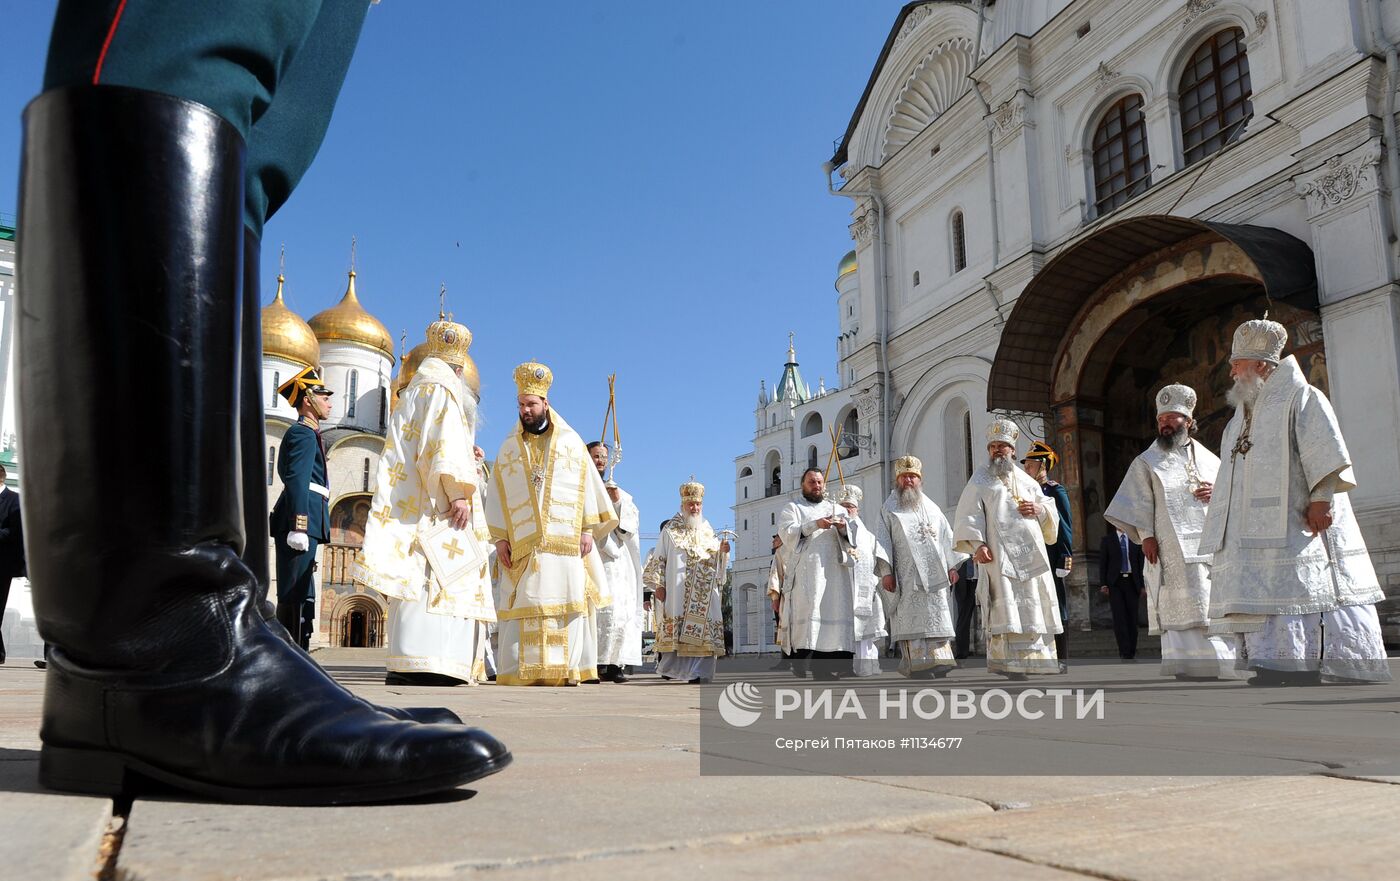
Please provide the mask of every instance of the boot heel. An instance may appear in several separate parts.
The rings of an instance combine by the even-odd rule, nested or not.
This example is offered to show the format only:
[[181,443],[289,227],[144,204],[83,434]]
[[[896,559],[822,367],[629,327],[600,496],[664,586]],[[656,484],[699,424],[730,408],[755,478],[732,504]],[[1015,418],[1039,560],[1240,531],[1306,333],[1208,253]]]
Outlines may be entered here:
[[104,751],[54,747],[45,744],[40,751],[39,780],[45,787],[56,790],[110,796],[126,796],[128,787],[128,770],[124,760],[120,754]]

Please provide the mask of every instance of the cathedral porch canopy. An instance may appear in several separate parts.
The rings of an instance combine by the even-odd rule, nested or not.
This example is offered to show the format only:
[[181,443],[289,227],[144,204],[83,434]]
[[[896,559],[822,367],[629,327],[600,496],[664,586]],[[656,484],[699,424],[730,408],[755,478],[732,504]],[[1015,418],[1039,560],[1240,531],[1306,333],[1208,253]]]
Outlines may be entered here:
[[[1318,294],[1313,253],[1306,243],[1280,230],[1261,226],[1223,224],[1167,215],[1151,215],[1125,219],[1108,225],[1062,248],[1035,276],[1020,295],[1005,326],[990,375],[987,396],[987,409],[1044,413],[1063,396],[1065,381],[1056,382],[1056,376],[1064,367],[1083,367],[1066,345],[1080,333],[1081,324],[1103,292],[1130,284],[1151,288],[1141,295],[1148,298],[1173,285],[1229,278],[1260,283],[1272,300],[1316,310]],[[1213,244],[1221,245],[1219,259],[1200,260],[1200,252]],[[1153,275],[1162,281],[1160,286],[1151,285]]]

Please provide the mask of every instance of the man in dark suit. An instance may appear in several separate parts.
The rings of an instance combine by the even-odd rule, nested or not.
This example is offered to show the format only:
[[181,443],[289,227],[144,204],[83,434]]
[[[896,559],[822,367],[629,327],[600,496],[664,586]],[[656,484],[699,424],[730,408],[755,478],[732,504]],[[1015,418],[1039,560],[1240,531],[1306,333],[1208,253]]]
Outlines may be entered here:
[[959,660],[969,658],[971,650],[973,625],[976,606],[976,591],[978,583],[978,565],[969,557],[959,568],[959,580],[953,587],[955,610],[955,646],[954,657]]
[[[19,495],[4,484],[8,472],[0,465],[0,619],[7,604],[12,579],[25,575],[24,550]],[[6,656],[3,635],[0,635],[0,664],[4,663]]]
[[1146,594],[1143,573],[1143,554],[1140,546],[1131,542],[1121,530],[1113,526],[1100,542],[1100,592],[1109,598],[1113,618],[1115,635],[1121,660],[1135,661],[1138,635],[1137,611],[1140,597]]
[[275,546],[277,577],[277,618],[303,649],[308,648],[315,611],[315,587],[313,579],[318,545],[329,540],[329,487],[326,455],[319,428],[320,421],[330,415],[332,391],[322,384],[314,368],[308,367],[279,387],[279,393],[297,410],[299,419],[289,427],[283,438],[278,455],[277,469],[284,488],[270,516],[270,527]]

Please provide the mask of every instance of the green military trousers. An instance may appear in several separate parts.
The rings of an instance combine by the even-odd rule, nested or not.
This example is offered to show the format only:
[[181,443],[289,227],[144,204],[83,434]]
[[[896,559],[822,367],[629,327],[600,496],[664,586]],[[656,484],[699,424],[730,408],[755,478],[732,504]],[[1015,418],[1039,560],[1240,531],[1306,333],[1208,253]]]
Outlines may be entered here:
[[44,87],[48,89],[87,84],[124,86],[176,96],[210,107],[239,131],[246,141],[245,226],[260,239],[264,223],[285,202],[310,165],[323,140],[367,12],[369,0],[60,0],[50,43]]

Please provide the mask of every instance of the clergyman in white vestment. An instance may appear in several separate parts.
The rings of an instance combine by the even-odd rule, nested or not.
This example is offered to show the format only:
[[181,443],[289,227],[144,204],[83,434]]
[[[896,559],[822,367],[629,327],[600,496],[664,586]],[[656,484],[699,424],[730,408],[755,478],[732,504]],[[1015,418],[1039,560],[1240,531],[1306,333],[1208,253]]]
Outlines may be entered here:
[[[459,567],[442,565],[443,560],[460,558],[485,538],[485,520],[481,502],[479,465],[474,444],[477,401],[461,376],[471,337],[466,327],[441,318],[428,328],[428,352],[408,386],[401,391],[391,415],[362,548],[352,569],[353,580],[383,594],[389,602],[386,682],[441,685],[485,679],[489,624],[496,619],[489,566],[483,552],[477,565]],[[429,557],[423,546],[437,538],[454,548],[446,554]],[[453,530],[440,536],[434,527],[449,519]]]
[[847,514],[847,533],[851,547],[847,550],[848,562],[853,572],[853,589],[855,640],[853,671],[857,676],[871,676],[880,673],[879,661],[887,635],[885,607],[880,583],[892,570],[890,557],[883,545],[861,519],[859,508],[864,493],[859,486],[849,484],[841,487],[836,499]]
[[1235,332],[1231,354],[1231,401],[1237,408],[1222,437],[1222,461],[1200,543],[1200,553],[1214,554],[1210,609],[1212,631],[1239,633],[1240,668],[1257,671],[1250,684],[1291,684],[1321,681],[1347,683],[1391,681],[1375,606],[1384,596],[1346,493],[1356,485],[1351,460],[1332,406],[1322,391],[1308,384],[1294,356],[1281,357],[1289,333],[1278,322],[1257,319],[1244,322]]
[[1189,386],[1172,383],[1155,395],[1158,439],[1133,461],[1104,517],[1124,532],[1131,542],[1142,545],[1150,633],[1161,636],[1162,673],[1184,679],[1234,678],[1235,652],[1233,636],[1208,633],[1211,586],[1211,557],[1200,553],[1199,544],[1220,460],[1191,435],[1196,425],[1192,419],[1198,396]]
[[956,666],[953,639],[956,635],[951,598],[953,585],[958,581],[957,567],[969,556],[954,549],[953,532],[941,509],[922,492],[922,462],[914,456],[901,456],[895,463],[895,485],[881,510],[879,540],[893,558],[893,573],[884,579],[884,585],[894,599],[890,630],[901,651],[900,673],[911,678],[943,677]]
[[[619,519],[618,526],[597,544],[613,603],[597,610],[599,676],[601,680],[622,683],[627,681],[623,668],[627,665],[640,665],[643,633],[643,589],[639,529],[640,520],[638,508],[630,495],[610,481],[605,481],[605,487]],[[602,477],[612,451],[601,440],[588,443],[590,457]]]
[[[781,601],[783,637],[795,661],[808,661],[851,660],[855,647],[853,569],[848,565],[851,546],[844,509],[826,497],[823,471],[813,468],[803,473],[800,500],[788,503],[778,515],[777,526],[788,555]],[[836,667],[822,664],[817,672],[826,680],[837,675]],[[809,665],[798,663],[793,666],[797,675],[805,675]]]
[[692,479],[680,487],[681,512],[665,524],[644,570],[644,582],[652,590],[661,610],[656,639],[657,671],[663,678],[693,683],[710,681],[714,677],[717,659],[725,653],[723,610],[720,593],[728,566],[729,542],[719,540],[703,515],[704,486]]
[[617,519],[601,479],[580,437],[549,405],[547,394],[554,376],[545,365],[529,361],[515,369],[519,422],[502,444],[494,466],[492,491],[487,498],[487,521],[497,552],[503,600],[498,608],[499,628],[498,683],[505,685],[573,685],[597,679],[597,637],[589,611],[611,604],[606,575],[596,546],[616,527]]
[[976,469],[961,496],[952,525],[955,550],[972,555],[980,568],[977,594],[987,638],[988,670],[1021,680],[1029,674],[1060,673],[1053,637],[1063,629],[1046,545],[1057,540],[1058,516],[1054,503],[1045,496],[1039,483],[1017,466],[1014,456],[1019,430],[1011,421],[998,417],[988,429],[988,462]]

